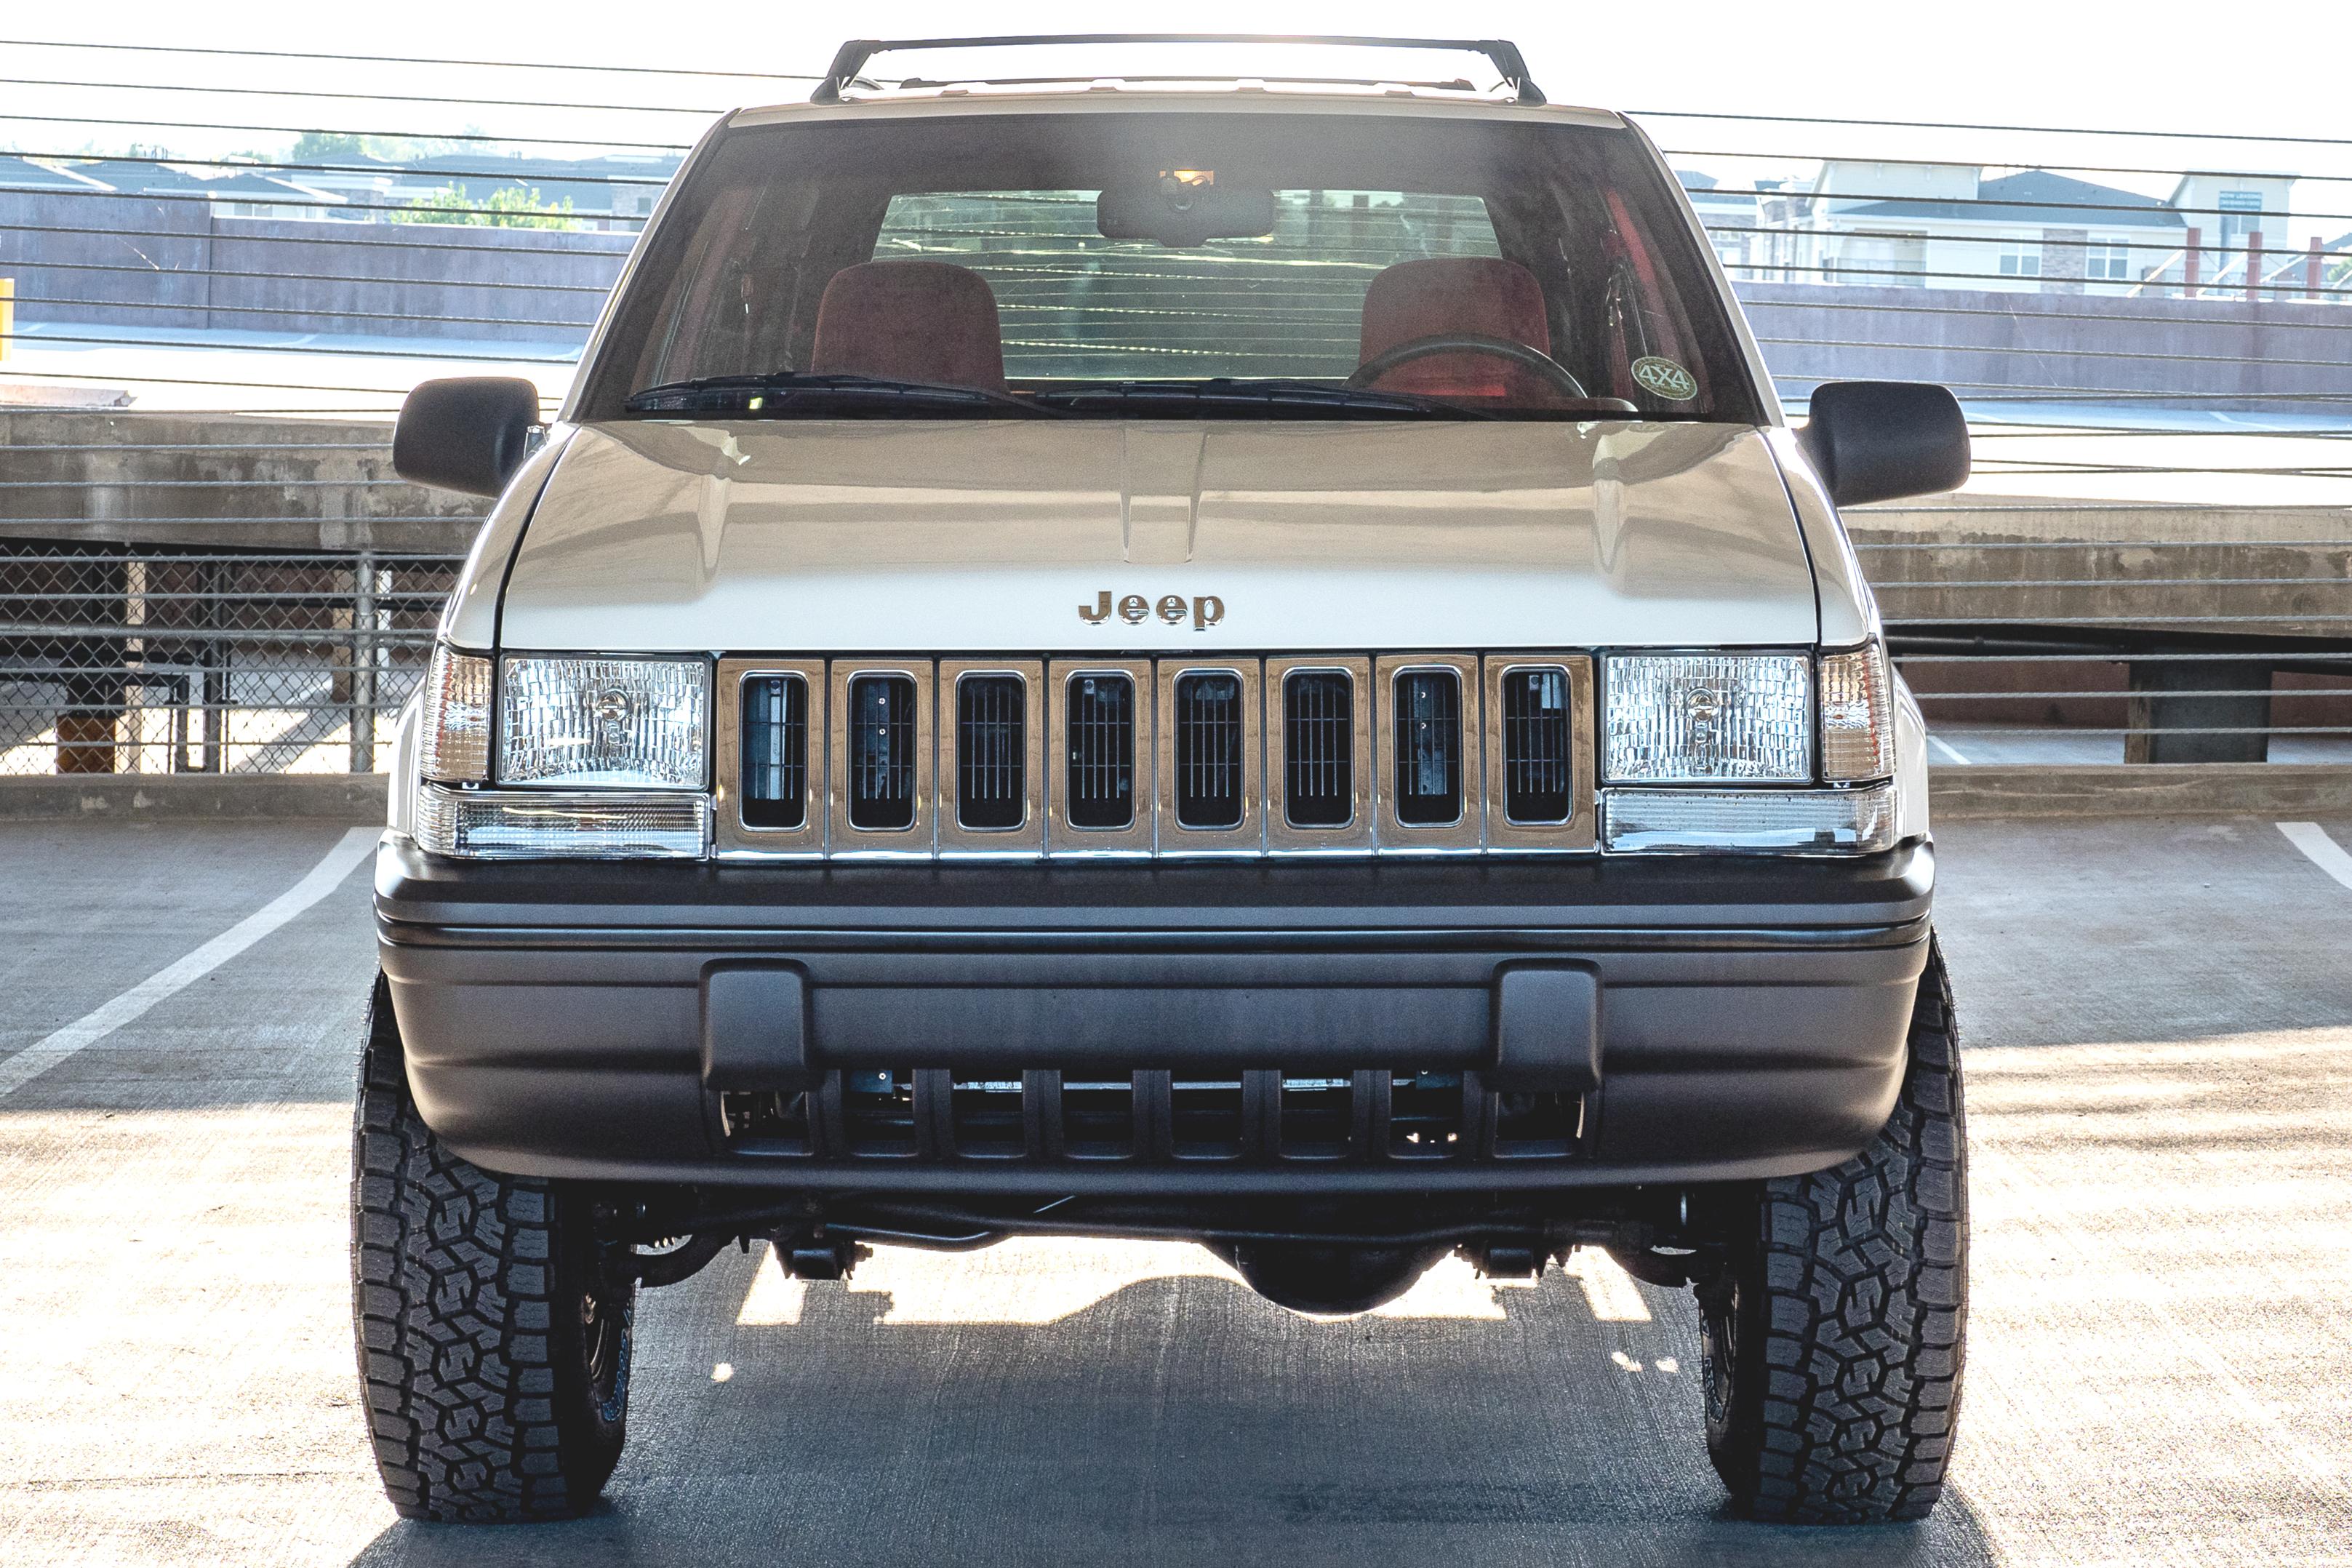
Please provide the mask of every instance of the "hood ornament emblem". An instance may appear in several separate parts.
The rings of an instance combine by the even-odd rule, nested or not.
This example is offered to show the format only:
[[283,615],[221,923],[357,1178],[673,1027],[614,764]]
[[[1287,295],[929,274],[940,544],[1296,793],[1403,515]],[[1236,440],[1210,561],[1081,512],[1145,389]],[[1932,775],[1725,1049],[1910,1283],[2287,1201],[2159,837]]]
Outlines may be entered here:
[[1204,631],[1221,622],[1226,610],[1223,599],[1213,595],[1198,595],[1188,600],[1173,594],[1161,596],[1155,604],[1142,595],[1131,594],[1115,599],[1112,590],[1100,590],[1093,606],[1081,603],[1076,611],[1082,619],[1093,625],[1107,625],[1114,615],[1130,625],[1139,625],[1155,614],[1170,626],[1181,626],[1189,615],[1195,631]]

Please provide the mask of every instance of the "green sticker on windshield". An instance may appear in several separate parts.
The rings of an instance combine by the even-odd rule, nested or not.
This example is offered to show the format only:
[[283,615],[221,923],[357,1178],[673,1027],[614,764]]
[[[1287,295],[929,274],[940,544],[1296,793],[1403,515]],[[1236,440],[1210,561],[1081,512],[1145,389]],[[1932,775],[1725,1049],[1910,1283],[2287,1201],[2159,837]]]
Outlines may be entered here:
[[1655,355],[1636,359],[1630,367],[1633,377],[1643,388],[1658,396],[1674,401],[1688,401],[1697,396],[1697,384],[1691,373],[1673,360]]

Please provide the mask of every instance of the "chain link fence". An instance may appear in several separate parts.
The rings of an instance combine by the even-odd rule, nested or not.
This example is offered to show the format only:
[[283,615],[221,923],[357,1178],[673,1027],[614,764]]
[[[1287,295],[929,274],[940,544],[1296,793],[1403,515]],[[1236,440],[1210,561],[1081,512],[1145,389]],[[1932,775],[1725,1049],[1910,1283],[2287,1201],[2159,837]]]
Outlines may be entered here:
[[455,581],[459,558],[358,552],[288,553],[0,541],[0,774],[375,772],[383,766],[395,716],[423,674],[436,619]]

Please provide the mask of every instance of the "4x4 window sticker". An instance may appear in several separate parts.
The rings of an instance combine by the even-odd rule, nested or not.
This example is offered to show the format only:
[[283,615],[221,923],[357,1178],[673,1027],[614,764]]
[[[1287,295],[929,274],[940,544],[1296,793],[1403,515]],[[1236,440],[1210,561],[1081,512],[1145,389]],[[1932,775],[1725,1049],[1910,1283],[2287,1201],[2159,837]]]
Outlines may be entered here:
[[1693,336],[1687,322],[1681,321],[1682,299],[1661,274],[1650,247],[1619,190],[1611,187],[1601,193],[1611,216],[1612,241],[1622,249],[1623,261],[1633,268],[1634,310],[1639,327],[1639,353],[1622,361],[1624,376],[1655,398],[1670,396],[1643,382],[1640,368],[1643,360],[1662,360],[1681,373],[1691,387],[1687,395],[1669,400],[1688,403],[1710,402],[1704,363],[1694,364],[1683,343]]

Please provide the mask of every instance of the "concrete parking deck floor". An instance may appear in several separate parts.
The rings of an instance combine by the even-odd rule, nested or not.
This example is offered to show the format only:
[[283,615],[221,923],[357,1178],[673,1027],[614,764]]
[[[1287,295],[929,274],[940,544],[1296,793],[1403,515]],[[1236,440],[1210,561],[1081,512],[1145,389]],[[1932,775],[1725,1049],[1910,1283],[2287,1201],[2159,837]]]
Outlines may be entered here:
[[[1310,1322],[1263,1303],[1189,1247],[1037,1244],[960,1258],[883,1253],[848,1286],[790,1286],[762,1257],[735,1258],[641,1306],[631,1446],[602,1510],[575,1525],[481,1532],[398,1523],[375,1488],[355,1403],[344,1259],[349,1086],[360,1007],[373,963],[364,874],[130,1023],[0,1098],[0,1562],[50,1563],[2348,1563],[2352,1549],[2352,892],[2266,821],[1949,826],[1941,912],[1967,1033],[1975,1185],[1975,1315],[1956,1490],[1927,1526],[1842,1532],[1758,1528],[1727,1519],[1701,1451],[1691,1304],[1591,1264],[1531,1288],[1493,1289],[1449,1267],[1381,1316]],[[338,838],[331,826],[0,824],[0,1063],[219,934],[294,886]]]

